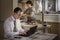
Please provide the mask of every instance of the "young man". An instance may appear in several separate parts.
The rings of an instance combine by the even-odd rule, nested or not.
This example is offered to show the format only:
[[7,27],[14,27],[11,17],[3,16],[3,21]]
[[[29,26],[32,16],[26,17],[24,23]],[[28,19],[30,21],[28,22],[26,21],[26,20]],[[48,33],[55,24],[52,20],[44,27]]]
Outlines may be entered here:
[[20,9],[22,8],[16,7],[14,10],[14,11],[13,15],[7,18],[4,23],[4,37],[7,38],[14,37],[16,35],[22,34],[23,36],[26,32],[25,31],[21,26],[20,19],[22,10]]

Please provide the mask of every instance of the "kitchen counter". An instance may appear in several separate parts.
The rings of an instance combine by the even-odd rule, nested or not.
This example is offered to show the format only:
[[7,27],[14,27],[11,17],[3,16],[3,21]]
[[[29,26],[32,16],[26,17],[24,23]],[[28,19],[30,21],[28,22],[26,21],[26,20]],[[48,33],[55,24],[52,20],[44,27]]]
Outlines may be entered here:
[[[40,29],[45,27],[43,25],[38,23],[36,24],[28,24],[23,22],[22,25],[22,27],[26,29],[36,26],[38,26],[37,29]],[[46,27],[50,28],[52,26],[50,25],[46,25]]]

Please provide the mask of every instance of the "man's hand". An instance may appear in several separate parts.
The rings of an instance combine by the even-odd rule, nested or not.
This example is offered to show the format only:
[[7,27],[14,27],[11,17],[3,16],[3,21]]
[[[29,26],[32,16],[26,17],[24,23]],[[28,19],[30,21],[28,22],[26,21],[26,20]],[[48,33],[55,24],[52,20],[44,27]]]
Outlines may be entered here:
[[25,32],[20,32],[19,35],[25,35],[27,33]]
[[32,17],[30,15],[24,14],[21,16],[28,17]]
[[26,16],[26,14],[22,14],[22,16]]
[[24,29],[25,31],[23,32],[26,32],[30,30],[30,28]]
[[29,29],[31,28],[27,29],[23,29],[26,30],[24,32],[20,32],[19,35],[25,35],[27,31],[31,30]]

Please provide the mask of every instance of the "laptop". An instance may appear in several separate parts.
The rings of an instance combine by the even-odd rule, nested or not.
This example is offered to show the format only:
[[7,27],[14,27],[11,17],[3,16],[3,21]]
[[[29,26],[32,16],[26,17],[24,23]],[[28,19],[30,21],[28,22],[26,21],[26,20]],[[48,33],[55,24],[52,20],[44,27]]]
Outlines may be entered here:
[[35,27],[31,27],[29,31],[27,31],[25,35],[19,35],[22,36],[27,37],[33,34],[37,31],[37,26],[33,26]]

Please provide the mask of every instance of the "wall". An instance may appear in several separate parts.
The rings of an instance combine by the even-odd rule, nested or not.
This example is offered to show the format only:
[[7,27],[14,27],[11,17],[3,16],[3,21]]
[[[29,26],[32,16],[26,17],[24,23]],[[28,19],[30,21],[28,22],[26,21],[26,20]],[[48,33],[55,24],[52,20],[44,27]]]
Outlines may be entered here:
[[11,16],[13,9],[18,6],[17,3],[18,3],[17,0],[0,0],[0,40],[1,40],[2,37],[3,39],[3,33],[4,35],[3,29],[4,27],[3,26],[5,19],[9,17],[10,16]]
[[[0,20],[1,19],[1,15],[0,15]],[[1,5],[1,2],[0,0],[0,4]],[[1,10],[0,11],[0,13],[1,14]],[[0,8],[1,9],[1,6],[0,7]]]
[[[49,22],[59,22],[59,17],[58,19],[59,15],[60,14],[44,14],[44,21]],[[35,16],[37,20],[41,20],[42,22],[42,15],[40,14]]]
[[59,20],[58,16],[60,15],[56,14],[48,14],[44,16],[44,20],[48,22],[58,22],[58,18]]
[[18,0],[13,0],[13,9],[17,7],[18,7]]
[[4,21],[7,17],[11,15],[12,10],[13,6],[12,7],[13,3],[12,5],[13,1],[11,0],[1,0],[1,6],[0,4],[1,8],[1,15],[0,13],[1,17],[1,21]]
[[1,12],[0,16],[1,14],[0,18],[1,16],[1,21],[3,21],[12,14],[13,9],[18,6],[18,0],[0,0],[1,2]]
[[60,13],[59,15],[59,23],[60,21]]
[[1,9],[0,10],[1,11],[0,16],[0,38],[3,38],[3,32],[4,34],[3,29],[3,23],[5,22],[3,22],[6,18],[10,16],[12,11],[13,5],[12,7],[13,3],[12,5],[13,1],[11,0],[0,0],[1,5],[0,6]]

